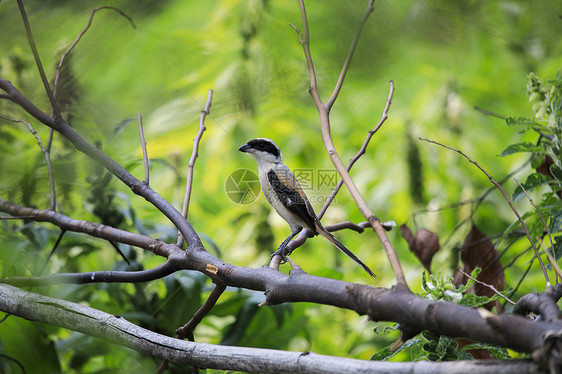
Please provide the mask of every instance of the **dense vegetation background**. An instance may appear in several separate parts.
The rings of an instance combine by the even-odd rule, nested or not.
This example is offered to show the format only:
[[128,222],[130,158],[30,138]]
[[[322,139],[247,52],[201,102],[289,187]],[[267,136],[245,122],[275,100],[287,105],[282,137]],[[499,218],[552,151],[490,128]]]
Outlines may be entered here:
[[[84,27],[93,8],[103,5],[117,6],[132,18],[137,28],[111,10],[98,11],[91,28],[67,61],[60,95],[65,117],[76,130],[141,178],[143,171],[136,116],[142,112],[151,163],[151,186],[174,205],[181,206],[187,166],[201,110],[210,87],[216,92],[196,166],[190,220],[209,248],[228,263],[256,267],[266,264],[272,251],[288,233],[287,225],[271,212],[262,196],[250,204],[237,204],[226,195],[225,182],[239,168],[257,169],[253,160],[237,152],[238,147],[253,137],[268,137],[277,141],[290,168],[333,170],[321,142],[318,115],[308,94],[308,74],[297,35],[289,24],[301,25],[297,3],[252,0],[191,2],[171,1],[27,1],[26,7],[44,65],[51,78],[62,53]],[[458,248],[470,228],[470,219],[456,231],[458,223],[470,217],[470,205],[435,211],[479,196],[491,186],[485,177],[458,155],[417,139],[424,136],[465,151],[498,180],[523,164],[528,155],[497,157],[509,144],[538,139],[533,132],[522,134],[497,117],[482,114],[475,106],[503,116],[532,117],[532,107],[525,93],[528,72],[535,72],[543,79],[554,78],[562,65],[562,10],[558,1],[379,1],[364,30],[344,88],[332,112],[332,133],[343,160],[351,158],[380,117],[388,92],[389,79],[397,86],[389,118],[351,174],[379,219],[429,229],[438,234],[442,247],[431,268],[451,276],[458,265]],[[295,350],[367,359],[398,336],[374,334],[373,329],[384,324],[367,323],[352,312],[324,306],[301,304],[257,308],[264,295],[232,288],[196,331],[196,341]],[[52,152],[58,191],[58,210],[74,218],[100,222],[175,242],[177,233],[162,215],[56,136]],[[149,284],[70,285],[42,288],[39,292],[86,304],[168,335],[187,320],[204,299],[211,284],[203,274],[183,272]],[[63,371],[68,372],[153,372],[159,362],[87,336],[10,317],[0,325],[0,351],[23,362],[38,360],[27,372]],[[35,139],[25,127],[0,119],[0,197],[21,205],[46,209],[49,205],[47,171]],[[321,95],[331,91],[365,2],[321,1],[307,4],[311,35],[311,47],[317,70]],[[152,268],[163,260],[138,249],[120,246],[132,261],[129,267],[107,242],[68,232],[42,273]],[[38,275],[60,232],[49,225],[0,219],[0,276]],[[48,106],[27,42],[15,0],[0,2],[0,77],[8,79],[45,111]],[[314,239],[291,256],[306,272],[353,282],[370,283],[361,269],[321,239]],[[375,285],[387,287],[395,283],[376,235],[341,231],[336,235],[379,275]],[[487,235],[501,235],[516,219],[497,190],[490,195],[471,218]],[[516,288],[534,255],[521,242],[502,255],[507,287]],[[396,229],[389,233],[413,291],[420,289],[423,268]],[[344,189],[322,222],[363,219]],[[513,297],[545,288],[536,262]],[[0,114],[15,118],[23,117],[13,104],[0,100]],[[314,201],[328,195],[330,188],[314,184],[308,195]],[[516,204],[522,212],[532,209],[524,198]],[[0,371],[16,370],[9,362],[0,360]],[[46,140],[48,131],[36,124],[37,133]],[[530,166],[515,176],[524,181]],[[510,179],[504,187],[511,193],[515,184]],[[393,359],[410,359],[408,351]]]

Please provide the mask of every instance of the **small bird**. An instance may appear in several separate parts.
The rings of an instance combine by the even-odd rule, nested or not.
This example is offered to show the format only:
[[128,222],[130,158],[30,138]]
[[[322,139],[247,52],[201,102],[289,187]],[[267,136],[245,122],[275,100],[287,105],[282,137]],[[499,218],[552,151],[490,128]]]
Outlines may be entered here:
[[294,175],[283,162],[279,147],[272,140],[265,138],[257,138],[249,141],[238,149],[242,152],[249,153],[257,161],[259,178],[263,193],[266,199],[283,219],[290,225],[291,233],[281,244],[272,256],[279,254],[284,257],[284,251],[289,242],[304,228],[308,229],[314,236],[320,234],[326,238],[340,250],[358,264],[372,277],[376,277],[369,267],[360,260],[323,227],[313,209],[308,199]]

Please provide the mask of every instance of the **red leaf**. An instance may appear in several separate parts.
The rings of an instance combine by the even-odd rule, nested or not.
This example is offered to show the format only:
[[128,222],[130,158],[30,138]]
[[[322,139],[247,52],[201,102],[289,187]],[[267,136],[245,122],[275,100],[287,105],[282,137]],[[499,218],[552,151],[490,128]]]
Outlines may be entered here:
[[[495,287],[499,291],[503,291],[505,284],[505,278],[502,266],[499,260],[498,253],[491,242],[483,232],[482,233],[474,224],[466,237],[461,252],[461,259],[463,263],[462,270],[469,275],[476,267],[483,269],[478,276],[477,280]],[[480,284],[475,284],[469,292],[482,296],[492,297],[495,293],[490,288]],[[467,282],[467,277],[458,271],[454,278],[454,284],[458,286]],[[497,304],[487,303],[484,307],[490,310]],[[497,303],[498,312],[501,312],[499,303]]]
[[436,234],[426,229],[419,229],[415,236],[414,236],[409,228],[405,223],[400,228],[401,234],[407,242],[411,251],[412,251],[421,262],[426,269],[430,272],[431,263],[433,256],[440,250],[439,240]]

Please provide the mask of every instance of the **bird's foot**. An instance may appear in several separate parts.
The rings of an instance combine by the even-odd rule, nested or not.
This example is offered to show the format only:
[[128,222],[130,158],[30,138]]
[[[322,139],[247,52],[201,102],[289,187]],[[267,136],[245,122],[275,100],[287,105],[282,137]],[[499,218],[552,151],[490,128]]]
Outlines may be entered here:
[[279,247],[276,251],[272,253],[271,258],[272,258],[278,255],[281,257],[281,262],[279,263],[286,263],[287,261],[287,255],[289,255],[285,253],[286,251],[286,246],[284,247]]

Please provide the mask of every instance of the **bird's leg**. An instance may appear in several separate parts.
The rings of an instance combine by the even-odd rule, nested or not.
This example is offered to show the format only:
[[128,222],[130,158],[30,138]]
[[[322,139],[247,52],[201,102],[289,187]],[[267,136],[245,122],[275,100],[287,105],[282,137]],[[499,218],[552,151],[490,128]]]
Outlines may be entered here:
[[290,235],[280,244],[278,248],[271,256],[272,259],[275,255],[280,255],[282,258],[282,262],[286,262],[286,256],[285,251],[289,242],[300,232],[301,228],[297,229],[299,230],[292,231]]

